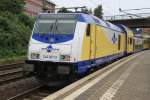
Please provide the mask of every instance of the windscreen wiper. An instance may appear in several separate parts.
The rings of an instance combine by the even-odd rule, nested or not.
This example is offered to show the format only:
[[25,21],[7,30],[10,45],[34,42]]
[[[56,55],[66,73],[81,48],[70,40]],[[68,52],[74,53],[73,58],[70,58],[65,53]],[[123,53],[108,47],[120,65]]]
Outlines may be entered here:
[[53,30],[54,23],[52,23],[52,25],[50,27],[50,33],[52,33],[52,28]]

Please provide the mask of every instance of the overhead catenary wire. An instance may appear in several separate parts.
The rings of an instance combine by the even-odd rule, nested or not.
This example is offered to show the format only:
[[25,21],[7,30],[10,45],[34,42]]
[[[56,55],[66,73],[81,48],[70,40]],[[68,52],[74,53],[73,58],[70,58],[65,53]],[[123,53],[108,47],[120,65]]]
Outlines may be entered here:
[[131,15],[141,18],[141,16],[136,14],[134,14],[127,12],[126,11],[121,9],[120,7],[119,10],[119,11],[128,15]]
[[124,11],[128,11],[139,10],[145,10],[150,9],[150,8],[140,8],[138,9],[133,9],[121,10]]

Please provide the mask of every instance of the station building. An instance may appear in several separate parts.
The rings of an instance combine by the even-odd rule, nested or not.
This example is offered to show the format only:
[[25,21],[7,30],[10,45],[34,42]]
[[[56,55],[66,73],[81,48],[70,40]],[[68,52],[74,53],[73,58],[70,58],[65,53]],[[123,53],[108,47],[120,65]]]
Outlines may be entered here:
[[[24,0],[25,2],[25,13],[30,16],[36,16],[37,14],[42,12],[43,10],[43,0]],[[55,12],[55,5],[56,7],[55,3],[54,3],[50,1],[45,0],[46,2],[45,1],[46,6],[45,6],[48,12],[52,13]]]

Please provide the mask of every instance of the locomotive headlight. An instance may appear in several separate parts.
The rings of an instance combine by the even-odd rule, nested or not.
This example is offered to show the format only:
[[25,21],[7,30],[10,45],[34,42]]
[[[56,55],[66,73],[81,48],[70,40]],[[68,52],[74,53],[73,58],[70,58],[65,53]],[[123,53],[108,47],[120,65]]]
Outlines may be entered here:
[[63,61],[70,61],[70,56],[68,55],[60,55],[60,60]]
[[31,53],[31,59],[39,59],[40,55],[37,53]]

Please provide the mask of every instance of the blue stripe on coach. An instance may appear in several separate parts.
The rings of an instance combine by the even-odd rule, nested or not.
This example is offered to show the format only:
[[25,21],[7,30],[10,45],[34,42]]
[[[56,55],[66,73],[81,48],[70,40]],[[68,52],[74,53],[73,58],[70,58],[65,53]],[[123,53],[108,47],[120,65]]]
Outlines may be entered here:
[[118,58],[124,56],[124,52],[116,54],[115,54],[103,57],[95,59],[84,61],[77,62],[76,65],[78,74],[82,74],[86,72],[87,72],[88,69],[93,67],[97,67],[95,66],[98,65],[96,66],[101,65],[105,63],[109,62]]

